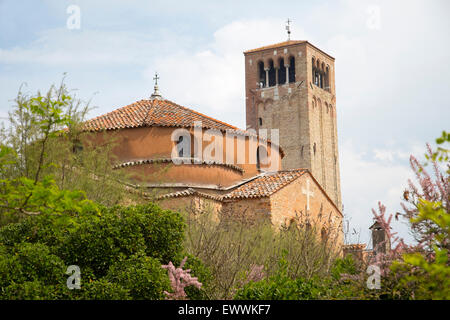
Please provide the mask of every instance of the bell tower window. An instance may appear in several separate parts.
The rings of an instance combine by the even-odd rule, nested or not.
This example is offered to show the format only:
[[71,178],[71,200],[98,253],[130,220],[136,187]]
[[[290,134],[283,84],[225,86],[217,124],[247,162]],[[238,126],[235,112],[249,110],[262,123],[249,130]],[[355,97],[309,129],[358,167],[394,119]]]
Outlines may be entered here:
[[264,68],[264,63],[265,62],[261,61],[258,63],[259,81],[259,87],[265,87],[266,85],[266,74]]
[[291,56],[289,60],[289,83],[291,83],[295,82],[295,58]]
[[284,59],[282,58],[279,59],[278,77],[278,84],[285,84],[286,82],[286,68],[284,63]]
[[269,86],[275,86],[276,82],[276,71],[274,67],[274,63],[273,60],[270,60],[269,63],[269,72],[268,70],[269,76]]

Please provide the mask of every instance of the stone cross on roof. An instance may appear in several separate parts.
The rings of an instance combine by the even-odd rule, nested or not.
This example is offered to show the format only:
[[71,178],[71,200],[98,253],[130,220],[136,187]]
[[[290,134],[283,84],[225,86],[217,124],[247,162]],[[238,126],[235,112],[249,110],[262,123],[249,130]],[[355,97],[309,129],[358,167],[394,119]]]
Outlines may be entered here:
[[159,91],[158,83],[158,79],[160,79],[156,71],[155,74],[155,75],[153,79],[154,81],[155,79],[154,92],[151,96],[151,99],[162,99],[162,97]]

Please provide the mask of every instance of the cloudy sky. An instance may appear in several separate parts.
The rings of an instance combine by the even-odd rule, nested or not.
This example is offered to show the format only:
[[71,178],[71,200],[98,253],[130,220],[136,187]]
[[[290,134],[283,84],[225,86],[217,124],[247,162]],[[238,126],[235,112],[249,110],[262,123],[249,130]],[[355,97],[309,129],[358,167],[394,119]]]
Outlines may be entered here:
[[[380,201],[387,205],[389,213],[398,211],[403,188],[411,176],[408,160],[411,153],[422,159],[426,142],[433,142],[443,129],[449,130],[450,108],[448,93],[450,86],[449,42],[450,18],[450,1],[369,1],[353,0],[331,1],[204,1],[73,0],[68,1],[0,0],[0,118],[6,116],[20,85],[26,83],[28,92],[45,91],[51,84],[60,82],[63,73],[67,71],[67,84],[82,99],[92,99],[94,116],[150,96],[153,88],[152,76],[156,70],[160,75],[160,89],[165,98],[245,129],[244,64],[243,50],[286,40],[285,22],[288,17],[292,20],[292,39],[309,41],[336,58],[336,76],[339,146],[344,212],[350,219],[350,225],[362,233],[353,241],[369,241],[368,227],[372,220],[370,210]],[[410,240],[404,225],[395,223],[401,235]],[[76,9],[81,13],[77,29]]]

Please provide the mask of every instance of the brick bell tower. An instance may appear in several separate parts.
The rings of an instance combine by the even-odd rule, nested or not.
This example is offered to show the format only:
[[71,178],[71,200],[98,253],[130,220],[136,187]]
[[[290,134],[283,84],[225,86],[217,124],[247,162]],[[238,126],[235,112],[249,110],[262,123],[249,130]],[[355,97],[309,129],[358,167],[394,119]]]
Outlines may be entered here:
[[280,144],[285,154],[282,160],[282,169],[290,169],[303,168],[309,169],[339,209],[342,209],[340,183],[336,113],[334,58],[318,48],[306,41],[289,40],[284,42],[251,50],[245,51],[246,117],[247,129],[268,129],[268,138],[272,129],[279,129]]

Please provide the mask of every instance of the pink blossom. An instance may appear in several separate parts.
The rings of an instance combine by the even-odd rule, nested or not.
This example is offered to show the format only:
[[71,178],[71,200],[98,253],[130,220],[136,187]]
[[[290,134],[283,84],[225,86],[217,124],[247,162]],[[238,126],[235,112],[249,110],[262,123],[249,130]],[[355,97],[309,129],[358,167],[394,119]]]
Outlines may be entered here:
[[188,298],[184,290],[185,287],[192,285],[200,289],[203,284],[199,282],[197,277],[193,277],[190,275],[191,269],[183,270],[183,268],[187,260],[187,257],[185,257],[178,268],[175,267],[171,261],[166,265],[162,265],[162,269],[163,268],[168,270],[168,274],[173,292],[172,293],[164,291],[168,299],[178,300],[182,300]]

